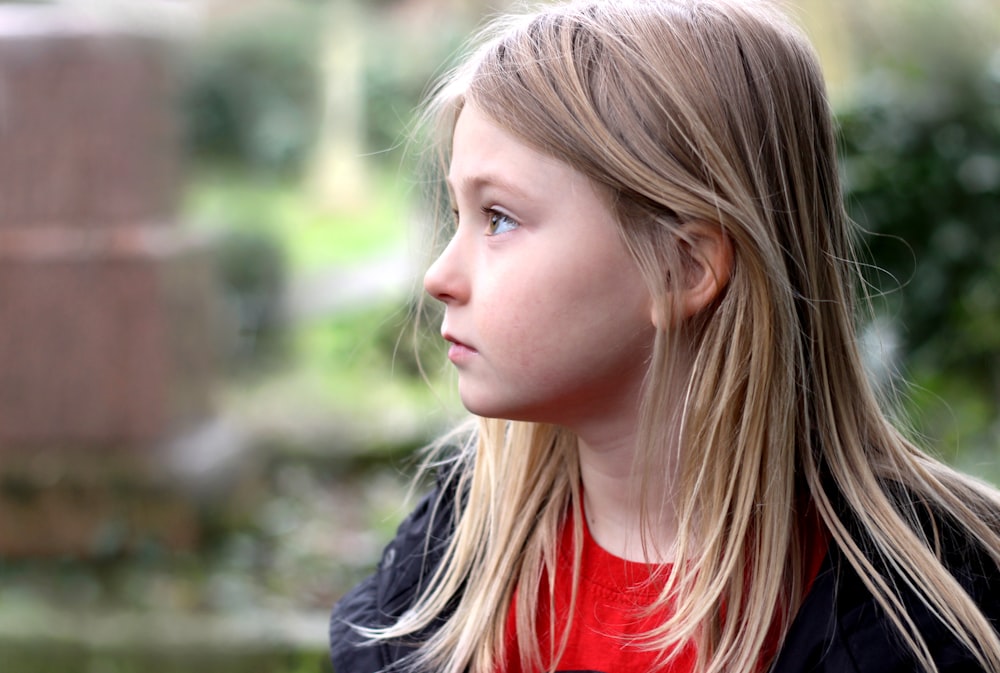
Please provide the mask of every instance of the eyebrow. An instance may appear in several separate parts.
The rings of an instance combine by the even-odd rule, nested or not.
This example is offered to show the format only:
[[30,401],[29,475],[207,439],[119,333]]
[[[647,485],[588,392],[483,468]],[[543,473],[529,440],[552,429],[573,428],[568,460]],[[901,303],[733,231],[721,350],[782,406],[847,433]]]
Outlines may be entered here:
[[[480,190],[488,186],[495,187],[507,192],[517,198],[529,199],[530,195],[524,188],[494,173],[483,173],[470,175],[463,178],[459,181],[460,186],[465,190]],[[446,181],[450,196],[454,199],[454,186],[450,177],[446,177]]]

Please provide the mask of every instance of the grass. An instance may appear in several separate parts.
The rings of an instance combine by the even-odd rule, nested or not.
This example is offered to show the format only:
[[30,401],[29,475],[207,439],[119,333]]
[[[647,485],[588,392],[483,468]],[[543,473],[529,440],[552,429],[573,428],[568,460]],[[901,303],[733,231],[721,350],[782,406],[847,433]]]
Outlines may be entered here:
[[[254,428],[283,444],[314,450],[328,450],[330,446],[354,456],[365,452],[397,454],[391,444],[408,447],[425,442],[457,407],[447,392],[454,386],[435,374],[443,371],[443,350],[439,339],[426,339],[419,345],[420,357],[436,380],[433,390],[420,374],[411,334],[411,317],[406,298],[392,297],[362,306],[269,326],[272,333],[261,335],[262,351],[246,366],[252,376],[235,376],[226,387],[225,404]],[[315,195],[295,182],[259,179],[233,172],[204,170],[193,179],[186,196],[186,210],[194,228],[224,236],[242,232],[262,235],[283,253],[286,285],[296,277],[308,277],[329,269],[340,272],[396,250],[404,243],[414,206],[405,183],[391,174],[373,174],[369,200],[335,208],[325,207]],[[239,266],[229,272],[238,276],[259,267],[267,257],[236,257]],[[268,340],[278,345],[267,354]]]
[[281,243],[293,274],[307,273],[372,257],[404,241],[411,202],[400,180],[388,175],[379,175],[374,178],[372,196],[363,203],[334,207],[326,206],[299,183],[288,180],[255,178],[238,173],[216,169],[202,171],[191,181],[184,198],[185,217],[197,228],[214,232],[250,231],[270,234]]
[[[273,363],[257,365],[255,372],[231,372],[219,396],[219,413],[238,421],[253,438],[255,449],[234,476],[233,493],[220,498],[220,512],[209,513],[211,541],[199,549],[178,555],[153,548],[148,557],[110,556],[95,562],[77,558],[61,564],[0,563],[0,657],[5,671],[110,672],[204,670],[288,673],[329,672],[321,638],[304,645],[289,643],[264,646],[202,647],[181,640],[164,651],[145,637],[112,648],[83,628],[72,638],[55,637],[48,619],[28,629],[24,605],[53,606],[73,624],[106,610],[113,614],[136,615],[138,628],[149,619],[166,620],[238,615],[255,609],[323,614],[342,592],[368,571],[405,511],[405,453],[437,431],[448,407],[417,373],[412,350],[400,336],[406,329],[407,308],[392,300],[273,328],[281,345]],[[295,276],[375,258],[405,240],[409,198],[391,180],[380,179],[377,199],[353,208],[327,209],[297,185],[217,172],[199,175],[186,194],[183,218],[193,229],[222,236],[243,230],[267,235],[287,258],[286,272]],[[430,363],[444,362],[432,345],[424,354]],[[225,502],[241,502],[236,512],[227,514]],[[55,587],[70,587],[74,603]],[[443,381],[436,391],[453,388]]]
[[0,643],[0,658],[4,663],[4,670],[13,673],[150,673],[187,673],[191,671],[212,671],[220,673],[329,673],[332,669],[327,651],[321,650],[300,650],[287,648],[261,649],[257,651],[234,651],[221,648],[196,650],[174,647],[156,650],[139,648],[110,650],[91,648],[83,644],[41,640],[36,643]]

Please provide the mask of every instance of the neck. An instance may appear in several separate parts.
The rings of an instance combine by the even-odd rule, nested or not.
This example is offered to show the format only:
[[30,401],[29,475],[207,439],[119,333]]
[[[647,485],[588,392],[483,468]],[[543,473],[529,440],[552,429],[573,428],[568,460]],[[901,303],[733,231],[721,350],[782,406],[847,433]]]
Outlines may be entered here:
[[[583,485],[584,512],[592,537],[603,549],[625,560],[654,563],[672,563],[677,533],[677,460],[671,457],[679,455],[678,439],[680,426],[677,418],[684,402],[679,383],[664,406],[664,437],[672,438],[667,445],[656,448],[663,460],[655,461],[661,472],[656,474],[644,474],[645,465],[638,465],[639,423],[642,394],[641,387],[606,400],[600,409],[568,419],[565,426],[577,436],[580,471]],[[686,381],[685,372],[677,371],[677,381]],[[677,362],[689,362],[692,358],[679,358]],[[645,480],[647,489],[639,489]]]
[[[676,520],[673,500],[669,495],[672,490],[673,478],[665,475],[662,484],[658,478],[651,493],[639,494],[638,472],[635,468],[637,439],[635,419],[629,423],[602,427],[599,432],[592,428],[578,435],[579,460],[584,492],[584,511],[591,534],[598,544],[613,555],[632,561],[663,563],[671,561],[676,531]],[[646,533],[646,549],[643,548],[643,509],[648,522]]]

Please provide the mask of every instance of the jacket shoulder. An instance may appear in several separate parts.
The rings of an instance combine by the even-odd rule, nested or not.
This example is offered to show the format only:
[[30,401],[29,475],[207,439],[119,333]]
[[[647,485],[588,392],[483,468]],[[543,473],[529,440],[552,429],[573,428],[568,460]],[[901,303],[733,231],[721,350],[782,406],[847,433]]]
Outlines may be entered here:
[[389,625],[410,607],[442,558],[454,524],[455,488],[439,484],[436,488],[424,496],[415,508],[398,527],[394,538],[384,549],[374,572],[343,596],[334,606],[329,626],[330,656],[336,672],[362,673],[389,670],[389,666],[414,648],[402,643],[368,643],[357,631],[355,627],[379,628]]
[[[800,608],[787,634],[770,673],[786,673],[805,671],[848,673],[902,673],[920,670],[889,618],[837,546],[831,543],[830,550],[810,591]],[[942,562],[994,625],[1000,624],[1000,570],[987,552],[952,528],[942,535]],[[905,589],[905,582],[887,572],[889,580],[901,589],[903,603],[908,614],[926,640],[941,673],[971,673],[983,670],[972,655],[941,623],[914,593]]]

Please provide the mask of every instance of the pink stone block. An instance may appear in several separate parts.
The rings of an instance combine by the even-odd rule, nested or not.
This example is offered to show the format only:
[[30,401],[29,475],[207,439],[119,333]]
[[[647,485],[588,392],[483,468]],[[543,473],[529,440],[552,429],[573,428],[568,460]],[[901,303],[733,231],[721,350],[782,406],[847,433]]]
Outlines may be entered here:
[[175,86],[166,41],[146,37],[110,34],[93,34],[54,31],[40,34],[0,34],[0,228],[54,224],[87,227],[111,226],[128,222],[161,220],[175,211],[178,182],[178,126],[176,122]]
[[66,235],[58,248],[10,243],[11,237],[0,237],[0,447],[132,445],[149,444],[206,416],[215,354],[211,299],[215,295],[207,256],[199,246],[170,240],[176,229],[143,238],[130,231],[131,244],[114,248],[113,236],[81,239]]

